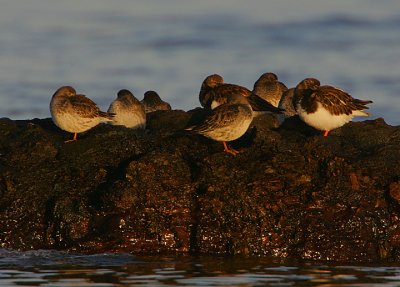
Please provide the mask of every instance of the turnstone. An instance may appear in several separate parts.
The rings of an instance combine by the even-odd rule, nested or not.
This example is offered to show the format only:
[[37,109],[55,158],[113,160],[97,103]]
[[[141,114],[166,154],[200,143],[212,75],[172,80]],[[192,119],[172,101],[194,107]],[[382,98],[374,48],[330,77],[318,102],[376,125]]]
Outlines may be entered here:
[[246,97],[238,94],[232,94],[226,103],[222,104],[210,111],[210,113],[205,117],[201,123],[189,127],[185,129],[202,135],[209,138],[223,143],[225,152],[229,153],[235,156],[238,152],[238,151],[228,146],[226,142],[235,140],[242,136],[247,130],[253,118],[253,111]]
[[226,98],[233,94],[238,94],[247,97],[251,95],[251,91],[244,87],[239,85],[224,83],[223,77],[217,74],[213,74],[208,76],[203,82],[200,91],[199,96],[199,100],[202,106],[206,108],[210,108],[212,109],[216,108],[220,104],[226,103]]
[[328,135],[329,131],[342,126],[352,120],[353,116],[369,116],[369,114],[363,110],[368,109],[367,104],[372,103],[372,101],[366,101],[352,98],[348,93],[335,87],[326,85],[320,87],[320,81],[314,78],[306,78],[296,86],[293,99],[293,104],[301,120],[316,129],[325,131],[324,136]]
[[273,106],[278,107],[281,98],[283,93],[288,89],[282,82],[278,81],[277,75],[273,73],[263,73],[260,77],[255,83],[252,93],[257,95],[272,104]]
[[107,122],[112,121],[114,115],[110,113],[102,112],[94,102],[85,96],[80,94],[76,94],[75,89],[70,86],[63,86],[56,91],[52,97],[50,104],[50,110],[53,122],[60,128],[68,132],[74,133],[73,139],[65,142],[76,141],[77,139],[77,134],[88,130],[102,122]]
[[239,85],[224,83],[223,77],[217,74],[214,74],[209,76],[203,81],[199,95],[199,99],[202,106],[206,108],[214,109],[220,105],[227,103],[233,95],[239,95],[248,98],[248,102],[251,106],[254,111],[266,111],[279,113],[281,109],[278,109],[268,102],[263,99],[257,95],[253,94],[251,91],[244,87]]
[[115,115],[111,124],[116,125],[122,125],[128,128],[137,129],[144,129],[146,125],[146,117],[145,110],[143,105],[129,90],[123,89],[118,92],[117,97],[109,106],[108,113],[116,114]]
[[148,113],[153,112],[159,110],[171,110],[171,108],[170,104],[166,102],[161,99],[157,92],[153,91],[148,91],[146,92],[145,92],[143,100],[141,101],[144,106],[145,110],[145,113]]
[[294,106],[293,105],[293,100],[294,92],[295,88],[290,88],[283,93],[281,98],[279,102],[278,108],[280,108],[284,110],[282,114],[278,115],[278,118],[281,124],[286,118],[287,118],[291,117],[297,114]]

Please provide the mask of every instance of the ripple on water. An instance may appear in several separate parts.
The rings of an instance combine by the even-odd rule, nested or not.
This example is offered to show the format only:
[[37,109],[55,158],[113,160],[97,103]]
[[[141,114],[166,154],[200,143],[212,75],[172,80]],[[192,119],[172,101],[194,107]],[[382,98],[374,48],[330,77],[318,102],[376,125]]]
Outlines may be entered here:
[[311,263],[277,262],[267,258],[206,257],[192,257],[188,256],[170,257],[136,257],[129,254],[107,254],[85,255],[59,251],[43,250],[22,252],[0,249],[0,286],[127,286],[137,285],[160,286],[303,286],[392,286],[400,284],[400,266],[328,265]]

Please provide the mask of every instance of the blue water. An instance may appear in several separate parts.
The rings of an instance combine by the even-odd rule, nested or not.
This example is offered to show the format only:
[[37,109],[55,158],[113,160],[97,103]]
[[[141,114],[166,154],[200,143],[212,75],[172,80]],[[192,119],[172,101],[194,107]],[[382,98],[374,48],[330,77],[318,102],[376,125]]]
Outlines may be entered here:
[[304,262],[290,263],[275,262],[265,258],[213,257],[137,257],[127,254],[109,254],[87,255],[74,254],[57,251],[48,251],[44,250],[21,252],[0,249],[0,286],[400,286],[400,266],[373,266],[321,264]]
[[231,0],[201,0],[138,1],[76,0],[62,1],[44,0],[26,1],[2,0],[0,12],[0,117],[9,117],[13,119],[41,118],[50,116],[48,106],[50,98],[59,86],[69,84],[97,102],[102,109],[107,109],[119,89],[129,88],[140,100],[146,90],[154,89],[175,108],[186,110],[199,106],[198,94],[202,80],[211,73],[221,73],[227,82],[240,84],[252,88],[254,82],[263,72],[274,71],[290,88],[304,78],[312,76],[320,79],[322,83],[338,86],[360,99],[369,99],[375,101],[371,108],[372,118],[384,117],[389,124],[398,125],[400,121],[397,115],[400,108],[400,7],[398,0],[269,0],[251,0],[247,1]]
[[[373,100],[371,107],[372,118],[383,117],[390,124],[399,126],[400,94],[400,6],[399,0],[217,0],[158,0],[135,1],[127,0],[71,0],[65,1],[43,0],[0,0],[0,116],[15,119],[43,118],[50,116],[48,106],[52,94],[60,85],[71,85],[97,102],[102,109],[107,109],[119,89],[129,88],[140,100],[146,90],[155,90],[176,109],[186,110],[199,106],[198,95],[201,83],[208,74],[219,73],[228,81],[252,88],[253,84],[263,72],[274,71],[290,88],[306,77],[318,77],[322,83],[341,87],[357,98]],[[0,250],[0,286],[131,286],[136,285],[159,286],[400,286],[400,267],[387,265],[374,266],[334,265],[292,262],[279,263],[259,258],[197,258],[185,257],[165,258],[157,257],[139,258],[125,254],[104,254],[88,256],[51,251],[37,251],[23,252]]]

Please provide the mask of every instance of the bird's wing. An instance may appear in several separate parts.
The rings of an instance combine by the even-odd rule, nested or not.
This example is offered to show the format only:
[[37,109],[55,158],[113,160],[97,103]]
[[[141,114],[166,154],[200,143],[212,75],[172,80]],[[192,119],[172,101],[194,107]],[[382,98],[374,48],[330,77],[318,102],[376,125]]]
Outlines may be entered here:
[[204,107],[211,108],[212,102],[217,101],[219,105],[221,105],[227,103],[229,98],[233,95],[237,95],[237,94],[245,97],[249,97],[251,95],[251,91],[244,87],[238,85],[230,84],[223,84],[221,85],[216,87],[212,89],[205,94],[203,95],[203,99]]
[[219,106],[213,110],[211,112],[204,120],[203,122],[195,126],[190,127],[188,130],[192,130],[195,132],[201,133],[206,132],[210,130],[221,128],[232,125],[237,121],[238,121],[238,117],[252,117],[251,110],[242,105],[238,105],[234,104],[235,105],[223,105]]
[[251,91],[248,89],[242,86],[231,84],[223,84],[223,85],[216,87],[215,90],[222,94],[232,95],[233,94],[239,94],[243,96],[247,97],[251,95]]
[[75,113],[84,118],[92,118],[100,116],[105,116],[105,118],[107,114],[103,112],[101,112],[97,105],[91,100],[85,96],[80,94],[78,94],[74,96],[69,98],[70,102],[73,107]]
[[353,111],[360,110],[369,109],[365,105],[372,102],[370,101],[363,101],[356,99],[352,98],[348,93],[340,89],[330,86],[321,86],[320,88],[313,92],[312,97],[316,97],[314,98],[321,103],[323,107],[327,108],[332,114],[337,115],[345,114],[349,115],[353,113]]

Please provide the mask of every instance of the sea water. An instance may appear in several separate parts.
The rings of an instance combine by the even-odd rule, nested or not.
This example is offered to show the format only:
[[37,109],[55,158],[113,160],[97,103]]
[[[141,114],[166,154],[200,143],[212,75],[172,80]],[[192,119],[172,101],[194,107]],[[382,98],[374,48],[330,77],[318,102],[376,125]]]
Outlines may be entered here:
[[[155,90],[176,109],[188,110],[199,106],[198,95],[202,81],[208,74],[219,73],[229,82],[251,87],[263,72],[275,72],[288,87],[292,87],[305,77],[318,77],[322,83],[340,87],[357,98],[374,101],[370,108],[371,118],[384,117],[389,124],[400,125],[398,114],[400,107],[400,5],[398,0],[245,0],[200,0],[139,1],[77,0],[60,1],[48,0],[22,1],[0,0],[0,116],[15,119],[43,118],[50,116],[48,105],[55,90],[62,85],[71,85],[95,101],[104,111],[120,89],[130,89],[140,100],[146,90]],[[400,266],[386,264],[368,265],[298,262],[278,262],[265,258],[213,257],[160,257],[156,256],[142,257],[126,254],[82,255],[56,251],[24,251],[0,250],[0,286],[258,286],[400,286]]]
[[371,106],[372,119],[383,116],[389,124],[398,125],[400,121],[398,114],[400,107],[400,5],[398,0],[269,0],[202,0],[136,1],[78,0],[60,1],[46,0],[22,1],[0,0],[0,117],[23,119],[49,117],[49,101],[56,89],[63,85],[71,85],[98,103],[105,111],[120,89],[129,89],[141,100],[146,90],[155,90],[176,109],[188,110],[199,106],[198,95],[202,81],[208,74],[219,73],[224,77],[226,82],[240,84],[252,89],[254,83],[263,72],[275,72],[288,87],[292,87],[305,77],[317,77],[324,84],[338,86],[357,98],[375,101]]
[[210,257],[202,256],[198,257],[182,256],[168,257],[156,256],[146,257],[127,254],[108,254],[86,255],[70,253],[59,251],[41,250],[20,252],[0,249],[0,286],[400,286],[400,266],[387,266],[344,264],[327,264],[312,262],[280,262],[272,259],[262,258],[222,257]]

